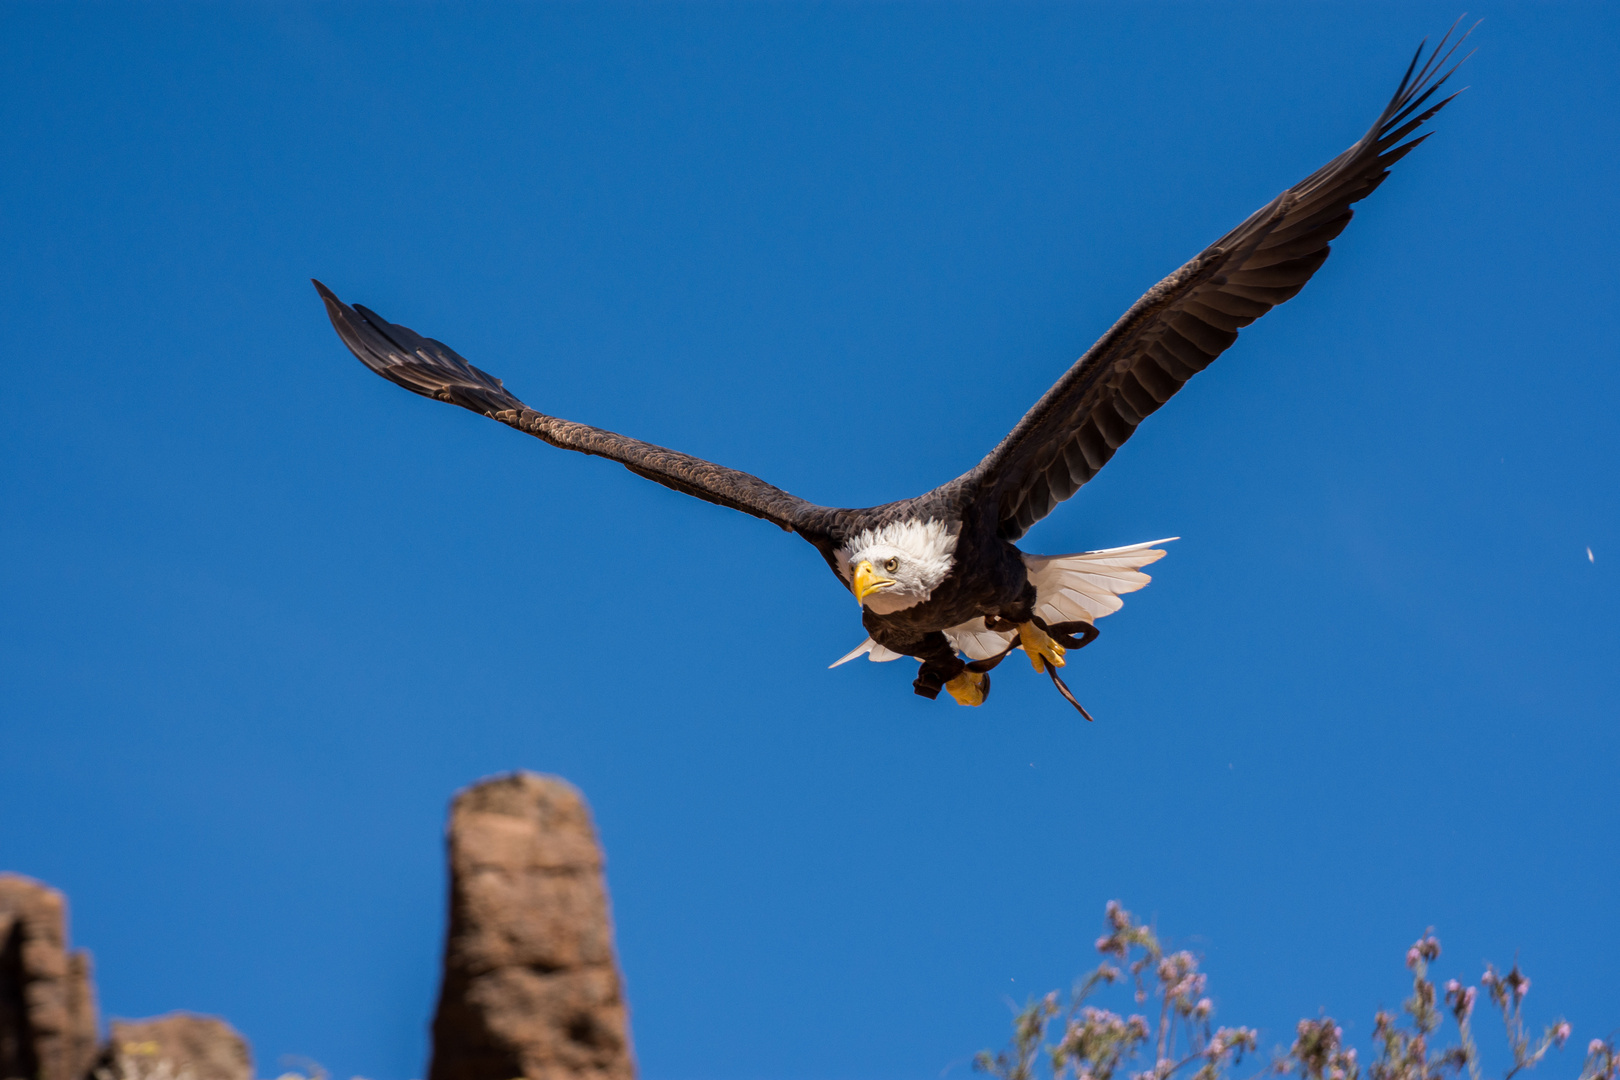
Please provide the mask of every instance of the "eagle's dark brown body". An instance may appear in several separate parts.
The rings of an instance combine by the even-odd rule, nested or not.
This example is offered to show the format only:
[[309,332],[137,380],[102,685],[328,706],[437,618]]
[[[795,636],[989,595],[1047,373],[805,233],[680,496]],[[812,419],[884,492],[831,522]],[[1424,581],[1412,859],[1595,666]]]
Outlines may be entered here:
[[1013,623],[1028,622],[1033,616],[1035,593],[1019,548],[973,520],[971,513],[958,535],[953,571],[925,602],[894,613],[880,614],[868,608],[862,608],[862,624],[874,642],[889,650],[923,660],[931,675],[947,681],[961,671],[961,662],[943,632],[982,617],[999,618]]

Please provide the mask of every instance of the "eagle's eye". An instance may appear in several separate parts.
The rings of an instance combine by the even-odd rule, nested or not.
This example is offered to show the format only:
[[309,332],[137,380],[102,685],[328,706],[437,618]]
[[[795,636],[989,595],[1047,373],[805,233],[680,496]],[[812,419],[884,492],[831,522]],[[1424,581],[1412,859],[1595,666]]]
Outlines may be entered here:
[[885,561],[884,566],[885,572],[893,573],[898,569],[899,561],[897,557],[891,557]]

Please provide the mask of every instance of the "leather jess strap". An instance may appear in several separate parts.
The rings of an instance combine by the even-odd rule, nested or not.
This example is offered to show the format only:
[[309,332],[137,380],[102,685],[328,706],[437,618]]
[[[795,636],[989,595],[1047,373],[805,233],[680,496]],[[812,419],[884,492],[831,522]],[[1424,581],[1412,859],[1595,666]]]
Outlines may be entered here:
[[[1088,645],[1100,635],[1093,622],[1077,621],[1049,624],[1036,616],[1032,621],[1065,649],[1078,650]],[[1042,665],[1061,695],[1090,723],[1095,720],[1075,697],[1050,662]],[[986,659],[968,662],[965,666],[968,671],[987,674],[1020,645],[1015,638],[1002,652]],[[1015,630],[1017,624],[1000,618],[990,617],[985,619],[987,629],[998,632]]]

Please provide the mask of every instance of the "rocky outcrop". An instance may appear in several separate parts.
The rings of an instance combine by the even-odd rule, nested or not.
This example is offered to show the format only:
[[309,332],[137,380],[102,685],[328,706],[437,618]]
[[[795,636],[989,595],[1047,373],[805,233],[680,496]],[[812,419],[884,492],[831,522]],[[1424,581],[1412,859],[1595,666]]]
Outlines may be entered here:
[[119,1080],[166,1077],[187,1080],[252,1080],[252,1065],[246,1042],[226,1022],[183,1012],[143,1021],[112,1021],[109,1042],[100,1047],[89,953],[67,949],[66,902],[60,892],[20,875],[0,874],[0,1080],[78,1080],[103,1075]]
[[[450,907],[441,989],[434,1019],[429,1080],[635,1080],[622,985],[615,958],[601,852],[584,798],[558,778],[518,773],[484,781],[461,792],[453,802],[449,827]],[[223,1020],[182,1012],[140,1021],[113,1020],[107,1044],[100,1046],[88,953],[67,949],[66,903],[59,892],[19,875],[0,874],[0,1080],[253,1080],[249,1044]]]
[[178,1080],[253,1080],[253,1065],[246,1040],[224,1020],[177,1011],[154,1019],[131,1021],[113,1020],[110,1025],[110,1037],[97,1065],[113,1078],[174,1078]]
[[88,953],[68,950],[66,903],[60,892],[18,874],[0,874],[0,1080],[82,1080],[96,1053],[98,1039],[96,1012]]
[[587,807],[578,791],[561,779],[518,773],[487,780],[461,792],[453,802],[448,837],[451,882],[449,921],[441,989],[434,1022],[429,1080],[629,1080],[634,1077],[626,1008],[614,952],[601,853]]

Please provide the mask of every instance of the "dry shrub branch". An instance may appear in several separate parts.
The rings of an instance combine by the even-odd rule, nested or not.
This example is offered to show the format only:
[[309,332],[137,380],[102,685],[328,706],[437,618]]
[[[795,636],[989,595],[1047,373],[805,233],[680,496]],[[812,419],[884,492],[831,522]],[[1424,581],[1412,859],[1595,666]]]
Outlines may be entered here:
[[[1250,1028],[1214,1026],[1212,1001],[1206,994],[1207,978],[1190,952],[1166,953],[1154,933],[1115,901],[1105,911],[1107,931],[1095,944],[1105,959],[1065,996],[1055,991],[1028,1005],[1014,1018],[1012,1042],[1000,1053],[981,1052],[974,1067],[1001,1080],[1111,1080],[1118,1076],[1136,1080],[1224,1080],[1259,1048],[1258,1032]],[[1561,1018],[1534,1035],[1522,1014],[1531,981],[1515,964],[1505,975],[1489,964],[1475,987],[1452,979],[1440,988],[1428,976],[1429,965],[1440,956],[1440,941],[1430,932],[1408,949],[1406,965],[1413,974],[1413,990],[1399,1015],[1384,1010],[1375,1014],[1373,1058],[1366,1066],[1367,1080],[1458,1080],[1466,1069],[1469,1080],[1484,1080],[1472,1025],[1480,987],[1502,1020],[1512,1063],[1499,1080],[1509,1080],[1540,1063],[1550,1050],[1562,1048],[1571,1036],[1571,1026]],[[1363,1080],[1357,1049],[1344,1045],[1342,1028],[1330,1017],[1300,1020],[1292,1046],[1256,1070],[1249,1080],[1292,1073],[1302,1080]],[[1578,1080],[1618,1080],[1620,1063],[1612,1037],[1590,1041]],[[1099,989],[1129,979],[1141,1013],[1125,1016],[1087,1003]],[[1454,1041],[1444,1041],[1449,1022]]]

